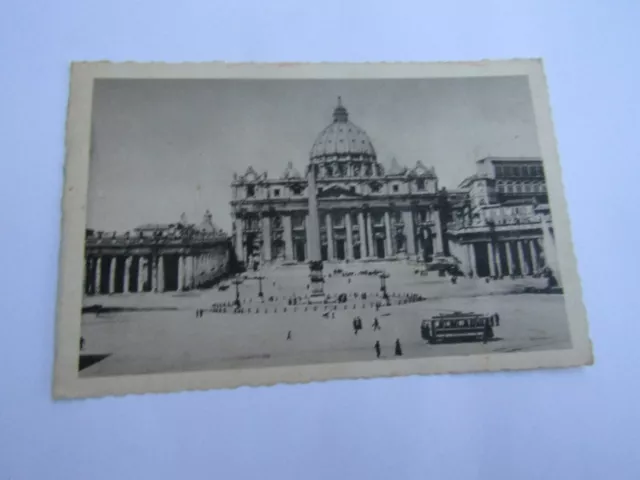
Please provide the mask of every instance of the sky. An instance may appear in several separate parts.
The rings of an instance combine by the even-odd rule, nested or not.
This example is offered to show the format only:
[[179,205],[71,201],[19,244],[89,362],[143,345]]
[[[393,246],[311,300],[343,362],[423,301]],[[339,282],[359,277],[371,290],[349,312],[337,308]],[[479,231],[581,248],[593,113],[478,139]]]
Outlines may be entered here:
[[319,133],[330,123],[338,95],[349,112],[349,119],[369,134],[380,161],[387,168],[394,156],[401,165],[413,166],[419,161],[434,167],[442,187],[454,188],[467,176],[475,172],[475,161],[486,156],[540,156],[530,93],[526,76],[446,79],[339,80],[268,80],[216,79],[212,80],[118,79],[97,80],[94,89],[87,226],[98,230],[125,231],[145,223],[173,223],[184,212],[190,222],[200,222],[208,208],[215,224],[229,232],[231,227],[230,206],[232,173],[244,173],[249,166],[278,178],[290,160],[302,173],[309,160],[310,149]]

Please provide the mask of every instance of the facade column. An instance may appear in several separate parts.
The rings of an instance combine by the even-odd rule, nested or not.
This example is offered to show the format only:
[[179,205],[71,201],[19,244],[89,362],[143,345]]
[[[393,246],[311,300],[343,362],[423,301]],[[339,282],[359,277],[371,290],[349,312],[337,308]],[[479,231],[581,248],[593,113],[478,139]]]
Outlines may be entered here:
[[497,275],[500,277],[503,276],[503,268],[501,254],[500,243],[502,242],[497,242],[496,241],[494,254],[496,258]]
[[391,229],[390,216],[389,212],[385,211],[384,215],[385,227],[385,236],[386,234],[385,243],[385,247],[386,251],[385,253],[385,257],[391,257],[394,253],[393,249]]
[[403,211],[402,215],[404,226],[404,232],[406,239],[406,251],[408,255],[416,255],[415,242],[415,233],[413,221],[413,216],[411,211]]
[[491,241],[487,242],[488,256],[489,266],[490,272],[490,276],[493,277],[496,275],[495,264],[495,256],[494,247]]
[[360,255],[361,259],[367,257],[367,232],[365,223],[364,218],[364,213],[359,211],[358,216],[359,231],[360,245]]
[[511,247],[510,242],[506,241],[505,244],[509,274],[510,275],[514,275],[515,271],[512,251]]
[[271,249],[272,245],[271,244],[271,221],[270,217],[266,216],[262,218],[263,224],[263,241],[264,261],[271,261],[271,253],[272,255]]
[[373,218],[372,217],[371,212],[367,213],[365,220],[367,228],[367,238],[368,252],[368,256],[371,257],[375,256],[374,252],[373,237],[373,229],[372,222]]
[[334,246],[332,224],[332,219],[330,213],[325,213],[325,220],[327,239],[327,257],[328,261],[334,261]]
[[129,293],[130,291],[130,276],[132,265],[132,258],[131,256],[127,256],[125,257],[124,268],[124,276],[123,293]]
[[531,263],[532,273],[537,273],[539,269],[536,246],[535,244],[535,240],[529,240],[529,246],[531,259]]
[[292,224],[291,215],[283,215],[283,232],[285,247],[285,259],[291,261],[293,258],[292,229]]
[[240,218],[235,218],[235,244],[236,256],[239,262],[246,262],[244,251],[243,242],[243,220]]
[[521,275],[530,275],[530,270],[525,258],[524,253],[522,242],[523,241],[519,240],[516,243],[518,252],[518,256],[520,265],[520,271]]
[[158,259],[157,276],[157,284],[158,292],[164,292],[164,257],[163,255],[159,255]]
[[109,271],[109,289],[108,293],[111,294],[115,293],[115,278],[117,261],[117,257],[113,256],[110,260]]
[[346,237],[347,247],[346,258],[350,260],[354,260],[353,239],[352,230],[351,213],[347,212],[344,217],[346,232]]
[[477,268],[477,264],[475,252],[475,247],[473,243],[471,243],[467,245],[467,251],[470,267],[470,269],[474,277],[478,276]]
[[432,218],[435,225],[436,234],[435,236],[434,251],[434,255],[439,254],[444,254],[444,244],[443,231],[440,216],[439,210],[432,210]]

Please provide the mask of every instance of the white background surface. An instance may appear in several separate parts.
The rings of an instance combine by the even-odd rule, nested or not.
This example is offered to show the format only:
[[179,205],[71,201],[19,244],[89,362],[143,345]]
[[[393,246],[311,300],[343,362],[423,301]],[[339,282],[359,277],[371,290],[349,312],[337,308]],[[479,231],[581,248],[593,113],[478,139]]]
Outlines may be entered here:
[[[23,0],[4,4],[0,16],[0,137],[2,141],[0,192],[2,200],[0,398],[0,479],[278,478],[283,479],[557,479],[639,479],[638,442],[638,350],[637,231],[640,108],[637,89],[638,3],[630,1],[566,0],[412,2],[352,1],[296,2],[112,0],[108,2]],[[53,351],[54,315],[68,72],[70,60],[259,61],[467,60],[542,56],[545,60],[576,250],[595,347],[596,367],[575,370],[371,380],[52,403],[50,398]]]

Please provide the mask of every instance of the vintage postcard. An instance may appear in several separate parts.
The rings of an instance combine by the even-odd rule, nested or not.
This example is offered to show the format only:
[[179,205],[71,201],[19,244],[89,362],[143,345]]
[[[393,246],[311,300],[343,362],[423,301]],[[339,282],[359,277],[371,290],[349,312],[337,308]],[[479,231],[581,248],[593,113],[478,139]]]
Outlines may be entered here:
[[114,64],[106,62],[72,64],[68,115],[66,173],[63,207],[54,397],[69,398],[423,374],[582,366],[593,362],[542,64],[538,59],[460,63],[354,64]]

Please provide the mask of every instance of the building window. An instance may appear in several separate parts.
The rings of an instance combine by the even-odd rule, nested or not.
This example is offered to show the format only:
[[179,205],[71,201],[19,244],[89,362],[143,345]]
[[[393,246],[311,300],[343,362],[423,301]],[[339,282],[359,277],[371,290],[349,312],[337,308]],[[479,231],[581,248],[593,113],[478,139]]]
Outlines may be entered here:
[[374,193],[378,193],[380,191],[381,187],[379,184],[373,184],[369,187],[371,187],[371,191]]
[[399,186],[397,185],[393,185],[392,188],[394,193],[397,193],[399,190]]
[[292,185],[290,188],[293,194],[296,195],[300,195],[302,192],[302,187],[299,185]]
[[331,165],[327,165],[325,168],[326,176],[328,177],[332,177],[333,175],[333,169]]
[[511,183],[507,183],[506,186],[506,192],[509,193],[513,193],[513,185]]
[[246,196],[250,198],[255,196],[255,187],[254,185],[250,185],[246,187]]
[[416,187],[418,191],[424,191],[425,189],[425,180],[423,179],[418,179],[416,182]]
[[276,188],[278,189],[274,189],[274,197],[279,197],[280,195],[280,189]]
[[356,193],[356,189],[355,186],[350,186],[349,188],[349,192],[352,193]]
[[540,191],[542,192],[546,192],[546,186],[545,184],[541,184],[540,187]]
[[299,228],[304,226],[305,222],[305,216],[296,215],[292,217],[292,223],[294,228]]
[[504,174],[504,170],[503,166],[496,166],[496,176],[503,176]]
[[524,190],[526,193],[530,193],[532,191],[532,187],[529,183],[525,183],[524,186]]
[[323,188],[322,187],[318,187],[317,189],[317,193],[320,194],[323,192]]
[[522,193],[522,184],[518,183],[516,183],[515,186],[515,192],[518,193]]
[[504,193],[504,189],[505,190],[503,182],[499,181],[497,183],[497,191],[500,193]]

